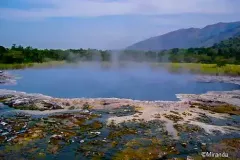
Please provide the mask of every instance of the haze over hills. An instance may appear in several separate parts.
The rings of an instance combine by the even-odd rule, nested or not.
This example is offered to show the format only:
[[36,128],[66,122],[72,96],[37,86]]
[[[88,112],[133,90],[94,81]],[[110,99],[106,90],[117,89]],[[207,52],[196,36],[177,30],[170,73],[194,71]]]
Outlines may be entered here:
[[134,50],[162,50],[176,48],[185,48],[208,47],[213,45],[222,41],[238,35],[240,35],[240,20],[239,22],[223,23],[216,23],[218,24],[209,25],[203,28],[194,28],[182,29],[171,32],[168,33],[163,35],[150,38],[134,44],[128,47],[127,48],[127,49]]

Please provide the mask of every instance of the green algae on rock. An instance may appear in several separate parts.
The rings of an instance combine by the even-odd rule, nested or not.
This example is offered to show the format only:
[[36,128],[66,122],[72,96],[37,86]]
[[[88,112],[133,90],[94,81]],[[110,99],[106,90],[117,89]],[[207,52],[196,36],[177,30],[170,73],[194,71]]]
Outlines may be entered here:
[[207,110],[218,113],[224,113],[232,115],[240,115],[240,107],[234,106],[235,105],[226,104],[214,105],[210,105],[198,104],[199,108],[205,110]]
[[[48,102],[52,102],[66,106],[67,113],[57,113],[40,116],[26,116],[24,112],[20,115],[8,117],[1,117],[0,122],[0,146],[2,151],[0,151],[0,157],[4,159],[9,157],[13,159],[17,157],[25,159],[37,159],[40,157],[47,159],[57,158],[66,155],[72,158],[99,159],[135,159],[133,157],[149,157],[149,159],[165,158],[171,159],[175,158],[179,159],[182,157],[186,158],[186,153],[194,157],[200,152],[206,149],[214,141],[211,139],[217,139],[213,144],[223,144],[219,140],[221,141],[222,137],[230,135],[234,137],[239,137],[239,132],[231,132],[231,130],[225,130],[224,126],[220,126],[224,121],[224,125],[232,124],[231,129],[236,128],[240,125],[238,115],[232,116],[227,116],[221,113],[211,114],[209,108],[206,110],[201,109],[197,103],[212,106],[226,105],[222,102],[211,101],[204,101],[195,103],[189,102],[148,102],[128,100],[104,99],[104,106],[96,105],[103,99],[76,99],[72,100],[58,99],[49,99],[45,97]],[[206,132],[211,129],[223,131],[224,132]],[[171,131],[179,133],[176,139]],[[72,106],[77,109],[81,108],[81,110],[68,110]],[[47,105],[46,110],[52,107]],[[196,108],[190,108],[192,104]],[[233,141],[235,145],[239,141]],[[224,145],[232,145],[224,142]],[[208,145],[201,146],[200,143]],[[228,113],[236,110],[232,109]],[[229,118],[224,119],[224,116]]]
[[219,142],[214,144],[210,146],[209,150],[212,152],[217,153],[227,153],[229,158],[234,159],[239,159],[240,157],[240,138],[234,138],[230,139],[224,139]]
[[146,159],[148,156],[148,159],[153,159],[160,158],[163,154],[164,153],[157,148],[160,148],[160,141],[156,140],[146,139],[139,139],[137,140],[135,139],[129,142],[124,146],[127,147],[118,153],[116,155],[113,159],[117,160],[124,159]]
[[174,121],[172,122],[177,123],[179,121],[183,120],[183,118],[181,116],[173,114],[164,114],[164,117],[169,118],[167,119]]
[[174,128],[179,132],[183,132],[190,133],[199,132],[203,131],[203,129],[196,125],[186,124],[174,124]]

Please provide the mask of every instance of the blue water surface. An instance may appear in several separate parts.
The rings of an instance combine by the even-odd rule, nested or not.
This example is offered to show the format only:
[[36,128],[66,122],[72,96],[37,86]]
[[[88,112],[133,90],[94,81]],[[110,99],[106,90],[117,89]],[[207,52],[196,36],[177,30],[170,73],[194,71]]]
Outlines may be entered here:
[[240,85],[221,83],[202,83],[194,81],[194,76],[186,73],[182,74],[174,74],[160,68],[151,68],[150,66],[142,64],[123,66],[122,67],[116,66],[115,67],[103,66],[99,64],[85,64],[87,65],[71,66],[65,66],[53,68],[14,70],[9,72],[19,77],[16,85],[0,85],[0,89],[8,89],[27,92],[30,93],[40,93],[54,97],[69,98],[78,98],[82,97],[95,98],[109,98],[113,97],[143,100],[177,100],[175,93],[176,94],[182,93],[189,94],[198,94],[205,93],[208,91],[219,91],[240,89]]

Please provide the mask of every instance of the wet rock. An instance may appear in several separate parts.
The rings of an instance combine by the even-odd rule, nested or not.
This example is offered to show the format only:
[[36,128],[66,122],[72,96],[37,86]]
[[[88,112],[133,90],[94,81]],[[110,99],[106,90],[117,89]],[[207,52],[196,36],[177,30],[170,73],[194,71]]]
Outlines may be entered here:
[[10,132],[5,132],[0,135],[4,136],[10,134],[8,133]]
[[15,84],[16,82],[16,81],[15,77],[11,75],[6,72],[2,71],[0,71],[0,84]]
[[49,138],[52,139],[56,140],[60,140],[64,137],[61,135],[53,135]]
[[90,132],[90,134],[100,135],[102,133],[100,132]]
[[18,136],[14,136],[10,138],[6,141],[9,142],[16,138]]
[[46,101],[48,102],[44,101],[42,103],[45,108],[52,110],[59,109],[63,109],[63,107],[58,104],[54,102]]
[[5,122],[1,122],[0,124],[4,126],[8,124]]
[[82,140],[81,139],[80,143],[84,143],[86,141]]
[[26,110],[41,110],[39,111],[48,110],[63,109],[64,107],[59,103],[57,103],[52,100],[50,100],[50,97],[39,94],[27,94],[23,92],[19,92],[4,90],[0,90],[0,99],[2,103],[9,106],[17,109]]

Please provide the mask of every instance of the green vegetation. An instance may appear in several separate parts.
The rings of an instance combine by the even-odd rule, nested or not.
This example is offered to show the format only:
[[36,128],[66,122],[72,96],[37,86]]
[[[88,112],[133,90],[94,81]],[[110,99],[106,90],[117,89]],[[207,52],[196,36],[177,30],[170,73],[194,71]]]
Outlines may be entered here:
[[[118,61],[127,61],[144,62],[155,63],[160,66],[168,67],[170,71],[177,72],[181,71],[183,69],[195,73],[213,74],[240,75],[240,36],[239,36],[222,42],[211,47],[205,48],[196,48],[182,49],[176,48],[168,50],[156,51],[141,51],[125,50],[116,52]],[[18,69],[20,68],[50,66],[59,64],[60,65],[66,62],[90,61],[94,61],[109,62],[114,58],[113,51],[108,51],[89,49],[75,49],[63,50],[43,49],[43,50],[30,47],[25,47],[13,45],[11,48],[6,48],[0,45],[0,69]]]
[[206,47],[198,48],[194,48],[184,49],[176,48],[168,50],[158,51],[149,51],[145,52],[129,50],[124,51],[121,55],[121,59],[127,59],[125,60],[131,59],[137,61],[163,62],[184,63],[197,63],[212,64],[216,64],[220,67],[225,65],[226,64],[240,64],[240,36],[238,36],[222,42],[211,47],[205,48]]
[[[161,147],[161,141],[155,138],[151,139],[134,139],[130,141],[125,145],[126,147],[120,152],[115,155],[116,156],[112,158],[115,160],[131,160],[135,159],[142,160],[151,160],[161,158],[165,154]],[[145,145],[148,144],[150,145]]]
[[203,129],[198,126],[194,125],[186,124],[174,124],[173,127],[179,132],[183,132],[190,133],[199,132],[203,130]]
[[60,66],[64,64],[66,64],[66,62],[64,61],[48,61],[50,62],[36,63],[20,63],[6,64],[0,63],[0,68],[1,70],[14,69],[32,68],[47,68],[55,66]]
[[200,109],[207,110],[217,113],[224,113],[232,115],[240,115],[240,111],[239,107],[232,105],[228,104],[214,105],[208,105],[200,104],[200,103],[196,105],[198,105]]
[[[210,150],[211,152],[220,153],[228,153],[228,157],[230,158],[220,158],[223,159],[239,159],[239,154],[240,142],[240,138],[232,138],[230,139],[224,139],[217,143],[213,144],[210,146]],[[214,158],[211,159],[214,160]]]
[[172,72],[176,72],[187,71],[193,73],[207,74],[212,75],[229,75],[236,76],[240,75],[240,65],[228,64],[225,65],[220,67],[215,64],[210,64],[192,63],[155,63],[154,62],[153,67],[162,67],[166,68],[170,71]]
[[20,64],[15,64],[17,63],[11,64],[4,64],[0,63],[0,69],[2,70],[13,69],[17,69],[26,68],[33,67],[33,64],[32,63]]
[[15,43],[11,48],[6,48],[2,46],[0,46],[0,63],[5,64],[23,64],[40,63],[52,61],[68,61],[72,62],[82,60],[90,61],[94,60],[105,61],[109,61],[110,59],[110,52],[108,51],[97,50],[89,49],[86,50],[82,49],[74,49],[64,50],[56,49],[58,50],[48,49],[43,49],[43,50],[30,47],[24,47],[20,45],[16,47]]
[[179,122],[177,121],[181,121],[184,119],[182,117],[174,114],[163,114],[164,117],[174,122],[175,123]]

